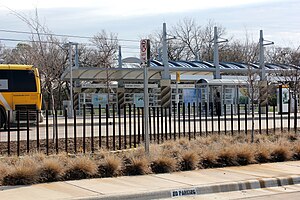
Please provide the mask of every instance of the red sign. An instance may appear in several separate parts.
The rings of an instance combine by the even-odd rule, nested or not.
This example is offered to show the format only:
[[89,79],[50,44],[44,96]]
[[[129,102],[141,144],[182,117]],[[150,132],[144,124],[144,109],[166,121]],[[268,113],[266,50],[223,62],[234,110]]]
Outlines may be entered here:
[[150,41],[146,39],[144,39],[140,41],[140,60],[142,65],[148,64],[146,63],[148,62],[150,55]]

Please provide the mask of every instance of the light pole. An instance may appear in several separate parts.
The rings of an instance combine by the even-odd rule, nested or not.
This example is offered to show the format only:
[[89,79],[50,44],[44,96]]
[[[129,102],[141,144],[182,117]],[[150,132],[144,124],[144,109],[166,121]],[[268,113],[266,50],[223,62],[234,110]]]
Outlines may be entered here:
[[214,65],[216,70],[215,73],[214,77],[215,79],[219,79],[221,78],[220,73],[219,59],[219,55],[218,51],[219,45],[217,44],[227,42],[229,41],[226,39],[220,38],[224,40],[219,40],[220,36],[219,38],[217,32],[217,27],[214,27],[214,37],[213,41],[214,45]]

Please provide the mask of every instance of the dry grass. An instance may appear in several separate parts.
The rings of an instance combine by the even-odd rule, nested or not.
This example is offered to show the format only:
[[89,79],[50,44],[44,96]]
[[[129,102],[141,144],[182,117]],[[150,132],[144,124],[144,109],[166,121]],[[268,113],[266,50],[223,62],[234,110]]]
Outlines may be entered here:
[[98,173],[100,177],[114,177],[120,175],[121,175],[123,164],[121,158],[118,157],[113,155],[109,155],[104,158],[104,159],[100,161],[100,163],[98,167]]
[[69,169],[65,172],[65,174],[64,178],[67,180],[72,180],[89,178],[94,177],[97,173],[97,166],[95,162],[88,157],[84,156],[80,157],[77,157],[72,159],[70,163]]
[[246,165],[256,163],[255,156],[255,149],[247,143],[240,143],[242,144],[238,144],[233,147],[232,147],[236,153],[236,162],[240,165]]
[[10,169],[7,174],[3,178],[2,184],[5,185],[24,185],[37,183],[39,179],[39,175],[40,167],[38,163],[36,163],[32,157],[26,156],[17,162],[14,166],[10,166]]
[[177,141],[167,141],[161,144],[150,144],[150,159],[145,155],[144,148],[142,147],[125,151],[109,152],[106,150],[101,149],[94,154],[88,155],[68,155],[64,153],[48,157],[43,154],[33,154],[23,157],[9,157],[1,158],[0,163],[0,180],[3,185],[33,184],[39,182],[48,182],[60,180],[69,180],[98,177],[113,177],[121,175],[140,175],[152,173],[168,173],[180,170],[191,170],[199,168],[206,168],[221,167],[237,165],[245,165],[254,163],[275,162],[300,159],[300,141],[298,135],[287,133],[282,134],[255,135],[255,143],[250,143],[250,136],[245,136],[241,134],[233,136],[213,135],[206,137],[200,137],[194,140],[181,139]]
[[40,180],[42,182],[51,182],[61,180],[64,171],[64,167],[60,160],[57,158],[51,158],[43,160],[42,167],[41,165]]
[[171,157],[168,157],[164,155],[160,155],[158,156],[152,160],[151,167],[153,173],[169,173],[177,170],[177,164],[175,159]]
[[181,153],[181,157],[179,165],[180,165],[180,170],[184,171],[191,170],[195,170],[197,168],[199,161],[199,157],[196,152],[195,152],[191,150],[185,150]]

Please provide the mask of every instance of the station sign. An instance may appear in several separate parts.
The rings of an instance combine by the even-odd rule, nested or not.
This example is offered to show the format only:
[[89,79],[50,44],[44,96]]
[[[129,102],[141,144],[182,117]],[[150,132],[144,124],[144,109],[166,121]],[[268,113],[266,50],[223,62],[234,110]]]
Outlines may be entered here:
[[[80,87],[85,88],[107,88],[107,84],[103,83],[99,84],[93,84],[87,83],[89,84],[82,84],[82,86]],[[109,84],[109,88],[118,88],[118,85],[116,84]]]
[[[195,88],[195,84],[178,84],[178,88],[183,89],[194,89]],[[172,84],[171,87],[173,89],[177,88],[176,87],[176,85]]]
[[140,57],[141,65],[146,66],[148,62],[149,60],[150,62],[150,40],[148,39],[142,39],[140,42]]
[[[124,87],[127,88],[132,89],[136,89],[136,88],[140,89],[144,88],[144,85],[142,84],[124,84]],[[148,88],[158,88],[158,84],[148,84]]]

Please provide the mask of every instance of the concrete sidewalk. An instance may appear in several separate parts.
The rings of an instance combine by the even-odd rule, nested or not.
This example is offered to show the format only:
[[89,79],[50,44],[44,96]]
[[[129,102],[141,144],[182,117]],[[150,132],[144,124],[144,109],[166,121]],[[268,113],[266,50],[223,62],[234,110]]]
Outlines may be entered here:
[[20,199],[33,200],[40,199],[47,200],[76,199],[105,199],[109,200],[116,199],[150,199],[169,198],[173,195],[181,195],[189,193],[197,193],[195,195],[243,190],[298,184],[300,183],[300,161],[289,161],[291,162],[275,163],[259,164],[240,167],[231,167],[199,170],[184,172],[178,172],[170,174],[156,174],[140,176],[126,176],[114,178],[91,179],[75,181],[69,181],[40,184],[29,186],[0,186],[0,199],[5,199],[16,200]]

